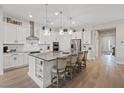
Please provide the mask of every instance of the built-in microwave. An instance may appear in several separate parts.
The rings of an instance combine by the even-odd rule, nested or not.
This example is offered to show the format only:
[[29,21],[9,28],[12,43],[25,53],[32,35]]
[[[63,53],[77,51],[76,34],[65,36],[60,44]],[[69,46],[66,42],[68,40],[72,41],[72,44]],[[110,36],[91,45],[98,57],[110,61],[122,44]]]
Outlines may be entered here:
[[53,42],[53,51],[59,51],[59,42]]

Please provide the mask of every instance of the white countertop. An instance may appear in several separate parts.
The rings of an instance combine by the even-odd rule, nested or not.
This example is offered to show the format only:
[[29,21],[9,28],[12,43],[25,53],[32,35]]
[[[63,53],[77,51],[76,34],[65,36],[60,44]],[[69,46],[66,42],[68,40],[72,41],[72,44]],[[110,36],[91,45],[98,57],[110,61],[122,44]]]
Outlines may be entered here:
[[60,52],[48,52],[44,53],[39,53],[29,54],[29,55],[43,60],[48,61],[54,60],[58,58],[56,57],[62,57],[70,55],[71,54],[67,54]]

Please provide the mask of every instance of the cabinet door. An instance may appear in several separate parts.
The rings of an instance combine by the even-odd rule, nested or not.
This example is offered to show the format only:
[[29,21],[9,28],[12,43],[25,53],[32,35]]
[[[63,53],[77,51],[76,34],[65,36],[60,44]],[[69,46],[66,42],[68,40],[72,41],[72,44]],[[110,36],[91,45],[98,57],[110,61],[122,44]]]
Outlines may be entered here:
[[35,65],[36,61],[35,63],[35,57],[29,56],[28,57],[29,61],[28,59],[29,63],[29,74],[34,76],[35,78]]
[[28,65],[29,64],[28,61],[28,53],[24,53],[23,56],[24,60],[23,63],[24,65]]
[[26,37],[30,36],[29,35],[29,30],[21,26],[18,26],[17,31],[17,39],[19,44],[25,44],[26,42]]
[[23,57],[23,53],[19,53],[17,57],[17,62],[18,60],[17,65],[19,67],[25,65],[23,64],[24,58]]
[[12,57],[12,61],[13,67],[16,67],[14,68],[18,67],[18,60],[17,55],[19,54],[13,54]]
[[13,67],[12,58],[12,56],[8,54],[5,54],[4,57],[3,61],[4,59],[4,69],[7,69]]
[[6,23],[4,25],[4,43],[15,43],[16,37],[16,26],[12,24]]
[[82,39],[82,31],[79,31],[75,32],[71,35],[71,39]]
[[44,34],[42,30],[38,33],[40,33],[39,36],[39,42],[40,44],[44,44]]
[[86,44],[91,44],[91,31],[84,31],[83,34],[83,43]]
[[23,55],[21,54],[14,54],[12,58],[13,58],[13,67],[15,67],[15,68],[19,67],[23,65]]
[[23,29],[19,26],[18,25],[17,32],[17,37],[18,43],[23,44],[23,40],[24,36],[23,33]]

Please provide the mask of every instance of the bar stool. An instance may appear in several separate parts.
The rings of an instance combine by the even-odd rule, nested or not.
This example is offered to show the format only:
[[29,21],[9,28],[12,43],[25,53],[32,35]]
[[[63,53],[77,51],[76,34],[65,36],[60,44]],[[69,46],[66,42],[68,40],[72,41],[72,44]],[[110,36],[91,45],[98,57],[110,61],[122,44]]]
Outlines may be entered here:
[[82,62],[84,57],[84,53],[82,52],[78,52],[78,56],[77,67],[78,71],[81,71]]
[[67,57],[58,57],[57,60],[57,64],[52,68],[51,73],[51,81],[52,85],[57,87],[61,87],[62,83],[60,86],[59,84],[60,80],[63,81],[65,80],[65,71],[67,63],[67,59],[66,61]]
[[72,55],[68,56],[67,67],[66,68],[66,72],[68,72],[67,76],[71,78],[72,80],[73,72],[74,72],[76,68],[75,69],[77,60],[77,54],[70,54]]
[[87,63],[86,65],[87,59],[87,57],[88,51],[84,51],[84,55],[82,63],[82,67],[86,68],[86,67]]

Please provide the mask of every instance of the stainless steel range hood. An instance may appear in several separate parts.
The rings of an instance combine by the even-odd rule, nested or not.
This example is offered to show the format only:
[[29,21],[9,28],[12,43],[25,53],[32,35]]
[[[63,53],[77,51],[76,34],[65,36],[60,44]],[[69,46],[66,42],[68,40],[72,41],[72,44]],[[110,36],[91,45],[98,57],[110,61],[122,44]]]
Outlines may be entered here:
[[25,39],[28,40],[39,40],[39,38],[35,36],[34,35],[34,21],[30,21],[30,36]]

